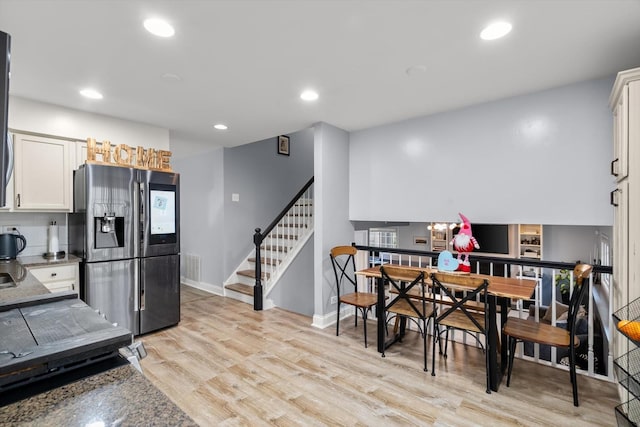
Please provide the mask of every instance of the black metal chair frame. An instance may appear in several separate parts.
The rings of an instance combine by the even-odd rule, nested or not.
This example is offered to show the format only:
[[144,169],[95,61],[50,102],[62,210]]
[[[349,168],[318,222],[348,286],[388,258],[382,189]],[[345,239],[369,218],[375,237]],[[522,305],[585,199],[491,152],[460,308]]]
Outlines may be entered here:
[[[403,301],[407,303],[415,315],[406,315],[392,312],[391,316],[386,318],[386,323],[392,318],[399,316],[403,320],[409,319],[417,325],[423,341],[424,371],[428,372],[428,352],[427,348],[428,331],[427,329],[432,317],[431,312],[427,313],[427,300],[425,297],[425,273],[421,271],[417,273],[415,278],[410,282],[395,279],[390,276],[384,266],[381,266],[380,270],[384,282],[390,284],[396,291],[398,296],[384,306],[384,311],[383,315],[387,316],[389,309]],[[400,332],[397,337],[397,341],[401,341],[405,333],[405,324],[401,323],[400,328]],[[410,291],[417,285],[420,291],[418,299],[415,295],[410,295]],[[383,348],[382,357],[386,356]],[[421,305],[421,309],[416,304]],[[422,321],[422,326],[418,320]]]
[[[570,299],[567,318],[567,330],[569,333],[569,368],[574,402],[574,406],[579,407],[577,385],[576,362],[576,346],[574,345],[576,337],[577,315],[580,305],[584,298],[589,285],[585,281],[583,276],[576,279],[576,285]],[[518,341],[524,341],[508,335],[509,355],[508,364],[507,387],[509,387],[516,347]]]
[[[355,260],[354,256],[357,251],[354,246],[352,251],[339,255],[348,257],[341,263],[339,257],[334,257],[333,252],[337,247],[332,249],[330,256],[336,281],[337,305],[336,336],[339,336],[340,311],[340,307],[342,303],[341,296],[341,288],[344,283],[353,285],[355,294],[358,294],[358,287],[355,275]],[[375,302],[365,307],[353,306],[356,312],[355,319],[355,327],[357,327],[358,315],[358,310],[362,316],[363,323],[365,346],[368,347],[367,338],[367,313],[371,311],[371,308],[377,304],[377,294],[371,294],[372,298]],[[353,277],[348,273],[350,268],[354,273]]]
[[[446,325],[445,346],[444,357],[447,358],[448,334],[450,329],[457,329],[474,337],[481,347],[486,359],[486,392],[490,395],[490,368],[488,351],[489,347],[488,330],[489,320],[488,316],[489,310],[487,302],[487,290],[489,283],[486,279],[483,279],[482,284],[473,289],[464,290],[462,298],[455,295],[458,290],[452,290],[450,285],[444,284],[438,280],[436,273],[432,273],[431,276],[434,294],[438,293],[443,294],[450,299],[451,305],[439,314],[434,309],[434,334],[432,358],[432,375],[435,376],[435,343],[437,338],[439,349],[439,353],[442,354],[442,348],[440,340],[440,336],[442,332],[439,328],[439,323],[452,313],[458,311],[464,314],[478,329],[485,337],[485,347],[475,334],[477,332],[458,328]],[[481,299],[484,304],[484,326],[479,323],[471,313],[473,310],[465,306],[468,301],[476,301],[476,295],[480,295]]]

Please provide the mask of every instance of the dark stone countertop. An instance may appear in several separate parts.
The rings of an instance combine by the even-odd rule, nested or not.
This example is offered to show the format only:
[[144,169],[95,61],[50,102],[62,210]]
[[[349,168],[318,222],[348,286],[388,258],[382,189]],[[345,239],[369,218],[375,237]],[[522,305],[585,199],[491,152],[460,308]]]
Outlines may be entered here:
[[13,426],[41,426],[45,425],[74,426],[100,425],[105,426],[139,426],[143,425],[182,426],[196,426],[192,419],[180,409],[131,365],[124,365],[103,372],[4,406],[0,407],[0,421]]

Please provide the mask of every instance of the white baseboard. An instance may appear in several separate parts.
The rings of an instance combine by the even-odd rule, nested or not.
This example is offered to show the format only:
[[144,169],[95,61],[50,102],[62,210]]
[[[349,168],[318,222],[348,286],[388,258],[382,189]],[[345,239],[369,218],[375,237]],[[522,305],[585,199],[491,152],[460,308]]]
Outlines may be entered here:
[[[220,296],[232,298],[248,304],[253,305],[253,297],[226,289],[221,285],[215,285],[203,282],[198,282],[182,277],[180,282],[183,284],[209,293]],[[268,298],[266,298],[263,304],[263,310],[273,309],[275,306],[272,300]]]
[[[326,328],[336,323],[336,312],[335,310],[331,312],[324,315],[318,315],[314,314],[312,326],[322,329]],[[341,307],[341,314],[340,319],[342,320],[346,318],[354,315],[355,311],[353,306],[345,305]]]
[[198,282],[182,277],[181,279],[181,283],[197,289],[217,295],[224,296],[224,290],[222,285],[215,285],[203,282]]

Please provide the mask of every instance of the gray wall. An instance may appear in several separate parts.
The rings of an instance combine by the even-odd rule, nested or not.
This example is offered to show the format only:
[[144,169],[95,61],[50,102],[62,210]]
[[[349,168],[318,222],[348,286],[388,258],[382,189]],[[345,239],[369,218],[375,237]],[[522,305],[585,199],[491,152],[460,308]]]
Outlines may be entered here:
[[613,81],[612,77],[595,80],[444,113],[350,133],[350,219],[365,221],[387,220],[420,222],[434,219],[456,221],[458,212],[464,212],[474,223],[519,223],[613,225],[613,212],[608,199],[614,182],[609,173],[609,164],[612,158],[612,115],[607,104]]
[[585,262],[592,263],[597,252],[596,245],[599,245],[600,236],[603,235],[608,237],[612,245],[612,227],[567,226],[553,225],[545,225],[543,228],[543,260],[566,262],[574,262],[579,260]]
[[311,317],[314,313],[314,295],[313,266],[313,258],[314,240],[313,235],[305,244],[295,261],[289,267],[281,278],[279,283],[273,290],[269,296],[274,302],[275,306]]
[[210,284],[220,286],[226,278],[223,273],[223,261],[225,254],[225,249],[223,244],[225,227],[223,191],[224,187],[223,174],[224,155],[221,148],[189,158],[173,159],[173,169],[180,173],[181,185],[180,215],[181,247],[181,254],[194,254],[201,257],[201,281]]
[[[346,131],[324,123],[314,124],[314,159],[315,181],[314,207],[315,217],[314,252],[314,278],[315,282],[314,309],[314,324],[321,325],[326,323],[322,317],[327,313],[336,312],[336,305],[330,305],[330,296],[335,294],[335,279],[329,256],[330,249],[335,246],[351,244],[354,237],[354,229],[348,218],[348,208],[349,192],[348,188],[349,162],[349,135]],[[331,316],[331,321],[335,320],[335,314]]]
[[[350,133],[321,122],[310,129],[291,134],[291,157],[277,155],[275,138],[175,161],[174,166],[182,175],[182,213],[183,253],[193,251],[203,256],[203,281],[219,285],[252,249],[252,229],[265,226],[308,178],[315,174],[315,235],[302,252],[300,263],[284,276],[283,289],[299,285],[302,292],[291,300],[278,293],[281,303],[289,307],[313,300],[314,325],[322,325],[333,320],[334,307],[329,303],[334,281],[328,254],[331,247],[352,242],[354,228],[364,224],[356,221],[410,221],[400,232],[402,242],[408,239],[411,247],[413,237],[426,235],[420,223],[430,220],[457,220],[458,211],[464,212],[474,222],[560,224],[545,227],[544,258],[558,260],[588,259],[596,230],[610,231],[612,212],[608,204],[608,194],[614,183],[608,173],[611,156],[611,116],[607,104],[612,79],[602,79],[386,126]],[[451,165],[460,149],[468,154],[463,174],[452,169]],[[491,195],[479,190],[475,182],[491,187]],[[566,168],[578,160],[586,163],[580,168]],[[573,229],[561,225],[584,224],[590,226]],[[231,202],[231,193],[240,194],[240,202]],[[309,273],[309,257],[313,258],[313,277]],[[473,171],[465,180],[459,181],[469,170]],[[576,200],[580,200],[581,208],[576,210]],[[311,288],[314,296],[305,296]]]
[[[174,169],[181,174],[181,253],[200,255],[202,272],[201,283],[219,288],[253,248],[252,238],[255,227],[265,228],[313,174],[313,133],[312,128],[290,134],[290,156],[277,155],[275,137],[254,143],[232,148],[219,149],[193,156],[173,160]],[[231,202],[232,193],[239,193],[239,202]]]
[[[238,265],[253,249],[253,235],[255,227],[266,228],[275,217],[314,174],[313,163],[313,129],[308,129],[290,134],[290,157],[277,154],[276,137],[253,143],[231,148],[224,148],[224,248],[225,252],[224,267],[224,277],[228,277]],[[231,202],[233,193],[239,194],[239,202]]]

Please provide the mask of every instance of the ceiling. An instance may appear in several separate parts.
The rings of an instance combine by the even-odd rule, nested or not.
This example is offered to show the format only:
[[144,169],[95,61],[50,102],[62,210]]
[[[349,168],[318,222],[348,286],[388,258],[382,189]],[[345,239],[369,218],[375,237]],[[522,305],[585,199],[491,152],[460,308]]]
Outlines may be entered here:
[[[586,80],[613,75],[618,71],[640,66],[640,0],[471,1],[305,1],[108,0],[0,0],[0,30],[12,34],[11,95],[159,126],[170,130],[173,151],[192,153],[221,146],[230,147],[300,130],[321,121],[352,131]],[[510,20],[514,30],[503,38],[489,43],[478,38],[484,26],[495,20]],[[165,39],[148,34],[142,25],[144,18],[163,17],[177,29],[174,37]],[[101,101],[82,99],[79,90],[90,85],[105,94]],[[321,98],[310,104],[298,97],[305,88],[316,88]],[[225,131],[214,130],[213,124],[223,122],[230,128]],[[418,66],[415,72],[406,72],[411,66]]]

